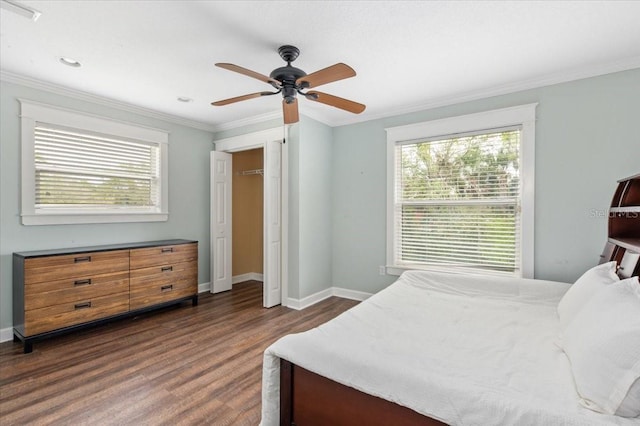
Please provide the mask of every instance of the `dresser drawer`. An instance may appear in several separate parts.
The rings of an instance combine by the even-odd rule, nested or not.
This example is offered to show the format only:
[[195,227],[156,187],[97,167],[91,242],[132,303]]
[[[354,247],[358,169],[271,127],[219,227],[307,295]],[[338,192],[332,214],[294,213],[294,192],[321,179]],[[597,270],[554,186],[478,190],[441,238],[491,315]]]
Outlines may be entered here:
[[25,299],[24,310],[38,309],[49,306],[74,302],[78,302],[110,294],[128,292],[129,290],[129,271],[91,276],[83,276],[72,279],[68,279],[38,283],[33,283],[25,287]]
[[67,279],[93,275],[124,271],[128,271],[129,267],[129,250],[116,250],[118,251],[95,252],[83,253],[68,255],[52,256],[31,258],[24,260],[24,285],[27,286],[34,283]]
[[129,304],[131,310],[139,309],[174,300],[191,296],[197,293],[197,289],[190,283],[178,282],[170,285],[153,287],[135,294],[131,294]]
[[171,264],[193,260],[197,260],[198,252],[197,243],[190,243],[188,244],[183,244],[162,246],[130,250],[130,269],[136,269],[154,266]]
[[143,268],[130,271],[130,309],[137,309],[146,307],[157,303],[161,303],[197,294],[198,289],[197,285],[198,267],[197,258],[191,261],[175,263],[168,265],[162,265]]
[[138,269],[130,271],[131,285],[132,289],[141,286],[147,285],[151,283],[168,281],[185,277],[191,277],[195,282],[197,279],[197,260],[192,260],[192,261],[177,263],[169,265],[164,265]]
[[103,318],[125,312],[129,311],[129,294],[126,292],[98,297],[59,304],[43,308],[30,310],[25,312],[25,336],[29,336],[54,330]]

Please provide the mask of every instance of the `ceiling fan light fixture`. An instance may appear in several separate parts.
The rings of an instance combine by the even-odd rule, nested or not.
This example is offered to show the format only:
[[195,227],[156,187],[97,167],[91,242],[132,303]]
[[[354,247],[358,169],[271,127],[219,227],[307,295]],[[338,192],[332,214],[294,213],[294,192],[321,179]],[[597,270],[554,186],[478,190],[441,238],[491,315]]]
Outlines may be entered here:
[[62,64],[72,67],[78,68],[81,67],[81,63],[78,61],[72,58],[68,57],[60,57],[59,60]]

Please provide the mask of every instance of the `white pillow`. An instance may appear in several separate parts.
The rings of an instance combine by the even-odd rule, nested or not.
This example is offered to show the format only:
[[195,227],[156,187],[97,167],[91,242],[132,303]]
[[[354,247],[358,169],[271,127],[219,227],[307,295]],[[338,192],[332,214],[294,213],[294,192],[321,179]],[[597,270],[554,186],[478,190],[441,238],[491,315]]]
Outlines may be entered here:
[[594,267],[587,271],[572,285],[559,302],[557,310],[560,321],[560,328],[563,333],[576,315],[596,292],[604,288],[608,285],[619,281],[619,277],[616,274],[616,262],[612,261]]
[[640,405],[631,406],[640,386],[640,312],[640,284],[636,276],[606,287],[595,294],[575,317],[564,333],[564,350],[569,359],[577,391],[581,398],[581,404],[593,411],[635,417],[640,415]]

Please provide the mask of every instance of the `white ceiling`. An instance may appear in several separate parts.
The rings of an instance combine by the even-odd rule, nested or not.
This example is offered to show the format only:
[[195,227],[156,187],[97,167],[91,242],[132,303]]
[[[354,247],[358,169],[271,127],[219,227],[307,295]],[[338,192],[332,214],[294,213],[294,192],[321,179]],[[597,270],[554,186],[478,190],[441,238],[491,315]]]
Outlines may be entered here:
[[[277,53],[278,46],[291,43],[302,51],[294,65],[309,73],[341,61],[355,68],[357,77],[325,85],[318,90],[366,104],[368,109],[358,116],[301,98],[300,112],[332,126],[360,121],[579,78],[640,67],[640,1],[232,1],[45,1],[25,0],[21,2],[42,12],[42,16],[35,22],[1,8],[0,65],[4,78],[27,77],[205,124],[212,128],[227,128],[255,116],[273,116],[280,113],[281,101],[277,96],[253,99],[220,108],[209,105],[213,101],[270,89],[266,83],[213,66],[217,62],[230,62],[267,75],[275,68],[285,65]],[[82,68],[71,68],[57,61],[62,55],[82,62]],[[191,103],[177,102],[179,96],[193,98]]]

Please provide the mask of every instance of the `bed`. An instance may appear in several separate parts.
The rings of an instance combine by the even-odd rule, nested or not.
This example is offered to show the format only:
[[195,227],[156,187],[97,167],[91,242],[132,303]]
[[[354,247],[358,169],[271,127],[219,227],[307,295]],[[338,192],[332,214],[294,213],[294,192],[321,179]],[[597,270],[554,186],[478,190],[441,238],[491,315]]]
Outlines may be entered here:
[[572,285],[564,283],[514,278],[477,276],[408,270],[393,284],[336,318],[308,332],[286,336],[271,345],[264,353],[262,425],[316,425],[365,424],[431,425],[440,424],[470,425],[639,425],[640,419],[596,412],[581,405],[572,368],[580,365],[581,360],[567,357],[559,331],[558,304]]

